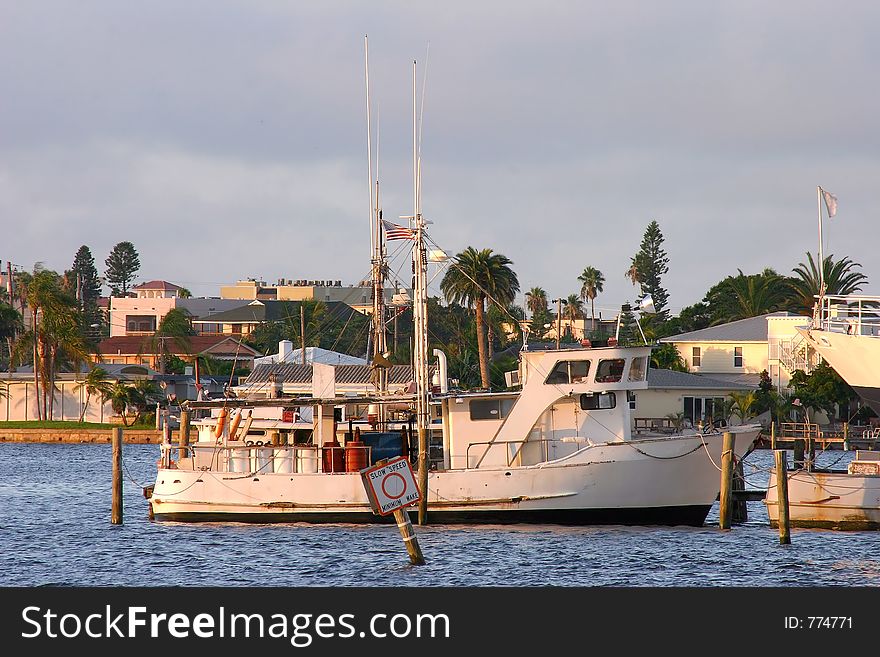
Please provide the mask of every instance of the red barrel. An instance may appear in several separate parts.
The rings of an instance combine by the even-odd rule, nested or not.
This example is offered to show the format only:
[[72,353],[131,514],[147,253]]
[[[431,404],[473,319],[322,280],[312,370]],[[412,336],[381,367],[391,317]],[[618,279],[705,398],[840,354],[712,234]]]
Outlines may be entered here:
[[345,447],[345,464],[347,472],[358,472],[369,465],[368,458],[369,448],[360,441],[349,441]]
[[322,462],[323,472],[345,472],[345,452],[344,448],[340,446],[338,442],[334,441],[325,443],[322,450]]

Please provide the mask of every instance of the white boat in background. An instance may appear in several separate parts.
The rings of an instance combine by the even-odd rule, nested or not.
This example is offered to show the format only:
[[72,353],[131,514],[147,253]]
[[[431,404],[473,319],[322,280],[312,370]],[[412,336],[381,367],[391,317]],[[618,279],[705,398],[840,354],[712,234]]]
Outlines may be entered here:
[[[880,452],[858,450],[846,470],[819,469],[808,461],[804,468],[788,472],[788,490],[790,525],[796,527],[822,528],[846,530],[880,530]],[[876,413],[880,414],[880,303],[880,297],[863,295],[831,296],[821,298],[811,326],[800,331],[808,345],[826,361],[859,395]],[[778,525],[778,497],[776,489],[776,469],[771,472],[765,501],[772,527]],[[876,429],[868,428],[869,432],[874,436]]]

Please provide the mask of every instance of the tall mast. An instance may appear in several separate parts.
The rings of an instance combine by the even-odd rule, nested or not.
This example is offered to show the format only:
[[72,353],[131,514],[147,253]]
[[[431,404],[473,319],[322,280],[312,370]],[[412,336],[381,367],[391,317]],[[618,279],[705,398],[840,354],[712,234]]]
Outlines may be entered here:
[[[371,258],[373,308],[372,319],[372,355],[374,362],[386,352],[385,311],[384,297],[385,259],[382,235],[381,216],[379,209],[379,186],[378,179],[374,180],[373,172],[372,145],[371,104],[369,76],[368,41],[365,35],[365,69],[368,161],[370,199]],[[377,371],[379,392],[385,392],[387,388],[387,375],[385,367],[379,367]],[[378,162],[376,166],[378,177]]]
[[413,66],[413,168],[414,236],[413,259],[414,289],[413,309],[414,321],[414,355],[413,363],[417,389],[417,401],[416,406],[419,441],[419,485],[421,496],[419,504],[419,524],[425,524],[427,520],[427,498],[429,432],[430,422],[428,396],[429,387],[427,341],[427,262],[424,241],[424,223],[421,212],[420,195],[419,150],[417,126],[416,67],[415,60]]

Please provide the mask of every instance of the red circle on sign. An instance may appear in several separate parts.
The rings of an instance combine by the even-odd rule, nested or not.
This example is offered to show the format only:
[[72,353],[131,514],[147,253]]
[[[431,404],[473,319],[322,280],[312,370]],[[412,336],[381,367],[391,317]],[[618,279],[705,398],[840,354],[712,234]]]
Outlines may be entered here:
[[[403,496],[406,490],[406,481],[403,476],[398,473],[390,473],[389,475],[383,478],[381,486],[383,494],[388,498],[392,500],[398,499]],[[386,483],[393,478],[400,478],[400,482],[401,489],[399,493],[395,495],[390,493],[386,490]]]

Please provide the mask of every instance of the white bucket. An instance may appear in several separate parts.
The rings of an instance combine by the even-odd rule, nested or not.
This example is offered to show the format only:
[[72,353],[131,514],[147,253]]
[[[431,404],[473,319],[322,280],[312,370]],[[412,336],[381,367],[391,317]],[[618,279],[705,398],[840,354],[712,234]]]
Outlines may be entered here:
[[229,449],[229,464],[228,471],[244,473],[249,472],[249,450],[241,449]]
[[293,450],[286,448],[274,449],[274,472],[279,473],[293,473]]
[[273,473],[273,465],[272,465],[274,450],[271,448],[260,447],[251,450],[253,462],[253,472],[257,474]]
[[296,460],[297,472],[302,473],[318,473],[318,463],[317,450],[311,449],[301,449],[297,451]]

